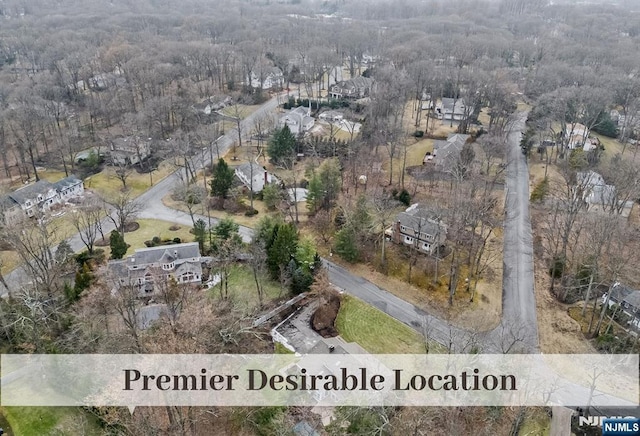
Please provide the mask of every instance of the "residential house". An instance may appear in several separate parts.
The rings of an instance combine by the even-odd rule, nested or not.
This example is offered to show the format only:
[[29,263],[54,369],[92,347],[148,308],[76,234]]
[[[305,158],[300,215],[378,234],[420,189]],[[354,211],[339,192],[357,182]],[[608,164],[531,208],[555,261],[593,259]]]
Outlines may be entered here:
[[284,87],[284,76],[282,70],[278,67],[268,67],[261,71],[259,71],[257,76],[256,71],[251,71],[250,75],[247,78],[247,83],[249,83],[252,88],[257,88],[265,90],[280,88]]
[[[640,328],[640,291],[632,289],[617,282],[610,287],[609,293],[611,294],[608,299],[608,305],[610,308],[617,304],[619,305],[623,312],[631,318],[629,324],[636,328]],[[603,305],[607,300],[608,293],[605,293],[602,298]]]
[[323,112],[317,117],[320,119],[327,122],[340,122],[344,120],[344,114],[341,112],[332,110],[328,110],[328,111]]
[[367,97],[370,93],[374,85],[374,80],[371,78],[359,76],[354,78],[336,83],[330,87],[329,92],[331,98],[340,98],[357,99]]
[[578,123],[572,123],[567,125],[564,132],[564,136],[567,146],[571,150],[581,148],[585,151],[589,151],[593,150],[598,146],[588,139],[590,132],[588,128],[582,124]]
[[469,108],[465,104],[464,99],[442,98],[435,106],[435,114],[437,119],[451,121],[460,121],[469,115]]
[[139,163],[151,155],[151,138],[146,140],[138,137],[131,136],[129,137],[120,137],[113,139],[110,143],[109,157],[111,162],[115,165],[133,165]]
[[612,212],[610,211],[621,210],[623,218],[628,216],[633,206],[633,201],[625,201],[618,200],[615,186],[606,184],[602,175],[594,171],[590,170],[585,172],[577,172],[576,177],[577,187],[579,192],[586,204],[588,210]]
[[197,113],[207,115],[220,110],[231,104],[232,98],[228,96],[220,96],[216,97],[212,96],[199,103],[193,104],[192,107]]
[[255,193],[261,192],[267,184],[275,183],[279,180],[267,171],[267,170],[254,162],[250,162],[241,165],[235,168],[235,174],[245,186],[246,188],[251,190]]
[[53,185],[57,192],[59,196],[59,202],[65,202],[72,198],[81,196],[84,192],[84,188],[83,181],[73,175],[72,175],[55,182]]
[[429,163],[433,163],[439,171],[451,172],[459,162],[460,154],[464,146],[470,138],[470,135],[462,134],[450,134],[446,141],[440,140],[435,141],[432,154],[427,153],[423,160],[423,164]]
[[11,225],[18,223],[25,217],[23,210],[17,202],[7,195],[2,195],[0,198],[0,216],[2,224]]
[[21,188],[0,198],[0,206],[2,214],[2,218],[5,223],[16,223],[25,217],[32,217],[50,210],[53,205],[64,203],[72,198],[81,196],[84,192],[84,186],[82,181],[75,176],[71,175],[53,184],[47,181],[42,180]]
[[308,131],[314,126],[315,122],[314,118],[310,116],[311,111],[310,108],[300,106],[284,113],[278,120],[278,127],[281,128],[288,125],[290,131],[295,135],[303,134]]
[[198,284],[202,282],[202,263],[207,262],[209,258],[201,256],[198,243],[194,242],[160,246],[135,250],[135,253],[122,260],[113,260],[108,262],[108,270],[115,286],[123,286],[130,285],[135,286],[141,296],[152,295],[158,291],[158,286],[166,280],[173,279],[177,284],[192,283]]
[[20,206],[26,216],[31,217],[37,214],[37,212],[45,212],[49,210],[52,205],[59,202],[59,197],[54,185],[47,181],[41,180],[19,189],[7,195]]
[[432,254],[445,244],[447,232],[447,227],[432,211],[421,207],[416,203],[411,206],[404,211],[398,214],[392,227],[385,232],[394,243],[408,245],[413,247],[421,252]]

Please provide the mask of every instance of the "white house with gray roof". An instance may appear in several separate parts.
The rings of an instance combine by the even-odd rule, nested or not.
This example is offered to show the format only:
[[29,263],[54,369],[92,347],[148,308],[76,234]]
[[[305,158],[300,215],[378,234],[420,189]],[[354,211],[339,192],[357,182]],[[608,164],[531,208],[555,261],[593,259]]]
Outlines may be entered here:
[[153,294],[156,290],[155,284],[163,280],[174,279],[178,284],[185,283],[202,283],[202,263],[211,259],[201,256],[197,242],[159,246],[135,250],[135,253],[122,260],[115,260],[109,261],[108,267],[111,278],[115,285],[120,286],[131,285],[137,288],[141,296]]
[[368,97],[374,86],[374,79],[367,77],[359,76],[348,80],[339,82],[331,86],[329,92],[331,98],[342,99],[340,98],[358,99]]
[[443,246],[446,240],[447,230],[446,226],[433,211],[423,207],[416,203],[411,206],[404,211],[398,214],[392,227],[385,232],[387,236],[396,243],[411,246],[421,252],[432,254],[439,248]]
[[435,114],[438,119],[452,121],[460,121],[469,115],[470,108],[467,107],[463,99],[443,98],[435,107]]
[[49,211],[51,207],[57,204],[63,204],[72,198],[81,196],[84,192],[83,181],[72,175],[53,183],[42,180],[21,188],[0,198],[0,204],[4,221],[11,223],[15,223],[25,216],[30,217]]
[[238,178],[245,186],[248,189],[252,190],[254,193],[258,193],[262,191],[266,185],[277,182],[277,178],[270,173],[263,167],[254,162],[249,162],[235,167],[235,174]]
[[[609,291],[611,294],[608,299],[608,305],[610,308],[616,304],[620,305],[623,312],[628,315],[631,319],[629,323],[636,328],[640,328],[640,291],[628,287],[617,282],[611,286]],[[604,294],[602,298],[603,305],[607,300],[607,294]]]
[[299,106],[284,113],[278,120],[278,127],[281,128],[287,125],[292,134],[297,135],[303,134],[310,130],[314,126],[315,122],[314,118],[310,114],[311,112],[310,107]]

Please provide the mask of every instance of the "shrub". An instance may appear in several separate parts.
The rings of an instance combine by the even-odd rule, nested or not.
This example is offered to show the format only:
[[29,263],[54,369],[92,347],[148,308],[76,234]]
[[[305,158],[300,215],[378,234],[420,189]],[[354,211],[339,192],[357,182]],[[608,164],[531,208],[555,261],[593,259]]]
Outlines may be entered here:
[[424,131],[422,130],[416,130],[413,135],[414,137],[419,138],[423,137],[424,135]]
[[536,185],[533,190],[530,197],[530,202],[539,202],[543,201],[546,196],[548,192],[548,178],[545,178]]
[[162,242],[160,237],[156,236],[155,235],[152,239],[153,244],[156,245],[160,244]]
[[407,190],[405,189],[403,189],[398,196],[397,199],[406,206],[409,206],[411,201],[411,197]]
[[254,208],[253,209],[249,208],[251,209],[246,210],[244,214],[246,216],[250,217],[258,214],[260,212]]
[[150,240],[145,240],[147,241],[144,241],[145,246],[148,247],[152,247],[156,245]]
[[180,244],[181,242],[181,238],[177,237],[175,238],[173,238],[173,242],[177,244]]
[[565,260],[559,257],[555,257],[553,260],[551,265],[549,269],[549,275],[552,277],[557,278],[561,278],[564,272],[565,266]]

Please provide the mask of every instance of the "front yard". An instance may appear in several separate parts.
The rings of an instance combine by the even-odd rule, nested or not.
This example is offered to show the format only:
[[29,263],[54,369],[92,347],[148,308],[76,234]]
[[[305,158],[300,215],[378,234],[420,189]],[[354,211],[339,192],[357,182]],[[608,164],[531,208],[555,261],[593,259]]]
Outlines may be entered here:
[[[422,354],[426,352],[427,345],[424,337],[414,330],[372,306],[354,297],[343,295],[340,308],[336,322],[336,327],[342,338],[348,342],[356,342],[372,354]],[[443,353],[445,348],[438,344],[429,343],[429,353]]]

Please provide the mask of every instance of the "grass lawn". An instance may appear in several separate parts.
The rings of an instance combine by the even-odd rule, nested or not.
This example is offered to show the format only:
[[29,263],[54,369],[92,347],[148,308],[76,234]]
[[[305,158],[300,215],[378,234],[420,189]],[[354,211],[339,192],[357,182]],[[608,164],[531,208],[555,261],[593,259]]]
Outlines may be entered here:
[[[234,265],[231,270],[228,284],[230,297],[234,302],[236,306],[247,311],[251,311],[259,306],[259,301],[256,289],[253,273],[250,267],[246,265]],[[264,294],[264,303],[276,299],[285,295],[280,285],[270,280],[265,273],[259,275],[259,279],[263,288]],[[213,298],[220,298],[220,283],[210,290],[210,293]]]
[[21,259],[15,251],[0,251],[0,255],[1,267],[2,274],[7,274],[13,270],[21,264]]
[[75,434],[96,435],[101,434],[100,428],[96,418],[79,408],[67,407],[3,407],[2,412],[11,427],[12,434],[18,436],[44,435],[51,434],[71,435]]
[[[423,160],[427,152],[433,152],[434,139],[423,139],[407,147],[407,167],[414,166],[419,166],[423,164]],[[400,159],[400,166],[402,163],[402,159]]]
[[[210,212],[211,217],[218,219],[227,218],[231,219],[236,223],[242,226],[253,228],[261,218],[272,213],[268,211],[263,202],[256,199],[254,199],[254,208],[258,210],[258,214],[251,216],[247,216],[242,213],[233,214],[225,211],[212,209]],[[164,205],[170,208],[182,211],[188,214],[188,209],[185,203],[181,201],[177,201],[171,198],[171,193],[162,199]],[[203,201],[203,203],[196,205],[193,210],[195,214],[207,216],[207,211]],[[245,199],[245,204],[249,205],[250,203],[248,199]],[[303,211],[307,211],[305,207]]]
[[[107,166],[99,173],[88,177],[85,181],[85,187],[98,193],[101,197],[106,198],[112,197],[121,191],[122,185],[121,181],[115,177],[115,171],[113,167]],[[149,174],[141,174],[132,169],[131,174],[127,180],[127,185],[133,198],[137,197],[151,187],[151,179]],[[175,171],[175,167],[170,162],[162,162],[157,170],[152,173],[152,176],[154,184],[160,181],[170,174]]]
[[[354,297],[343,295],[341,306],[336,321],[336,328],[344,340],[348,342],[356,342],[372,354],[425,354],[425,339],[417,332],[372,306]],[[430,344],[430,352],[434,353],[444,352],[443,347],[437,344]]]
[[[186,226],[181,226],[176,232],[168,229],[175,224],[167,221],[148,219],[137,219],[136,221],[140,224],[140,228],[133,232],[125,233],[125,240],[130,246],[126,255],[134,254],[135,249],[146,248],[143,241],[150,240],[156,235],[162,239],[172,239],[177,237],[181,238],[182,242],[193,242],[194,238],[193,234],[189,233],[190,227]],[[109,247],[103,247],[109,253]]]
[[240,119],[244,119],[251,114],[257,110],[261,105],[248,105],[238,104],[237,107],[234,105],[229,106],[222,109],[221,112],[226,115],[231,117],[235,117],[239,115]]
[[544,408],[538,407],[528,409],[526,416],[518,434],[522,436],[542,436],[550,434],[551,420]]

